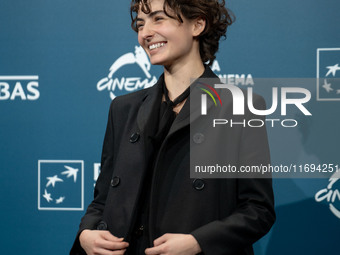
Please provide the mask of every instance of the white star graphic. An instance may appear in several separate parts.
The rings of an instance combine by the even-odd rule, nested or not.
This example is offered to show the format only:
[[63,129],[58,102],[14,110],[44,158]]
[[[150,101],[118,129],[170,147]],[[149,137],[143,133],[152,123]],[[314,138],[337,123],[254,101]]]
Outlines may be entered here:
[[333,76],[334,77],[337,71],[340,70],[339,64],[337,64],[333,66],[327,66],[326,68],[330,69],[329,70],[326,75],[326,77],[330,75],[331,73]]
[[51,198],[51,194],[49,192],[48,194],[45,188],[45,192],[43,196],[47,201],[48,203],[54,199]]
[[67,169],[68,169],[68,170],[61,173],[61,174],[66,175],[67,173],[67,178],[71,177],[72,175],[74,179],[74,182],[76,182],[78,169],[70,167],[65,165],[64,167]]
[[66,197],[61,197],[57,199],[56,200],[56,204],[59,204],[63,202],[65,198]]
[[50,186],[51,184],[54,188],[55,187],[55,183],[58,182],[62,182],[64,181],[56,176],[58,175],[56,175],[52,177],[47,177],[48,181],[49,180],[46,185],[46,187]]
[[325,78],[324,83],[322,86],[327,92],[328,93],[331,91],[333,91],[333,88],[331,88],[331,84],[326,82],[328,81],[326,80]]

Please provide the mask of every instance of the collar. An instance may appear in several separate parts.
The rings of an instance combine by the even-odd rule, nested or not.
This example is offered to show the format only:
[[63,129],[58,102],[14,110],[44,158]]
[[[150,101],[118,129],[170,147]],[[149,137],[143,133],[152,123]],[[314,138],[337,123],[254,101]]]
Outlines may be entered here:
[[[159,78],[157,82],[153,87],[149,88],[147,92],[139,109],[137,117],[137,123],[138,127],[141,132],[152,132],[152,130],[147,131],[146,128],[147,123],[151,121],[152,122],[156,115],[158,111],[162,96],[162,90],[164,82],[164,73]],[[199,116],[199,109],[190,109],[190,95],[183,107],[176,118],[170,130],[168,135],[169,135],[185,126],[190,124],[190,116],[192,113],[192,116]],[[215,83],[220,83],[219,79],[209,66],[205,65],[205,69],[202,75],[198,78],[190,85],[191,91],[190,93],[200,93],[196,88],[198,80],[202,78],[210,78],[217,81]]]

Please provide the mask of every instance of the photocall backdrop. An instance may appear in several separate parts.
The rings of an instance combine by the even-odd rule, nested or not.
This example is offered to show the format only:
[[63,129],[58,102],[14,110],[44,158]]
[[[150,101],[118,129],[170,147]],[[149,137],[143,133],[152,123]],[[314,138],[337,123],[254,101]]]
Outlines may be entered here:
[[[154,83],[163,69],[151,66],[145,54],[138,44],[136,34],[130,28],[129,1],[50,0],[0,0],[0,125],[1,254],[67,254],[72,244],[82,215],[93,196],[93,188],[100,169],[100,157],[110,101],[117,96],[150,86]],[[291,116],[280,116],[280,105],[272,118],[282,119],[293,118],[300,121],[295,128],[287,128],[276,122],[274,128],[267,125],[273,165],[296,166],[308,164],[339,164],[339,126],[340,87],[335,78],[340,78],[340,2],[335,0],[292,0],[280,1],[258,0],[231,0],[226,3],[236,16],[236,22],[229,28],[227,41],[222,41],[213,70],[230,83],[242,88],[252,87],[266,99],[268,107],[272,103],[271,87],[258,84],[255,78],[321,78],[307,84],[312,97],[305,106],[313,115],[305,117],[297,107],[289,107]],[[273,183],[276,202],[277,221],[269,234],[254,245],[256,254],[270,255],[285,254],[338,254],[338,241],[340,234],[340,200],[338,174],[321,178],[294,178],[287,174],[287,178],[274,178]]]

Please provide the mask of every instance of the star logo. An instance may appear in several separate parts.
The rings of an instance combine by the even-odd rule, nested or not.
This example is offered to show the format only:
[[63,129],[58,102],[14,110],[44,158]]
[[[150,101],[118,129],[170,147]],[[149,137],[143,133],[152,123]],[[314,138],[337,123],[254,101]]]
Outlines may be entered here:
[[84,182],[83,178],[84,166],[84,162],[80,160],[38,160],[38,210],[83,210],[84,206]]
[[46,187],[49,187],[51,184],[54,188],[56,183],[57,182],[63,182],[63,180],[57,177],[57,175],[52,176],[54,177],[47,177],[48,181],[46,185]]
[[317,101],[340,101],[340,48],[318,48],[317,51],[317,77],[316,81],[317,85]]
[[329,69],[329,70],[326,75],[326,77],[330,75],[330,74],[334,75],[332,76],[335,77],[337,71],[340,70],[339,64],[337,64],[333,66],[328,66],[325,68]]
[[48,194],[45,188],[45,192],[43,196],[47,201],[48,203],[54,199],[51,198],[51,194],[49,192]]
[[69,166],[67,166],[65,165],[64,167],[69,170],[62,172],[63,175],[67,175],[67,178],[71,177],[72,175],[74,179],[74,182],[76,182],[77,177],[77,173],[79,169],[73,168]]
[[66,197],[61,197],[57,199],[56,200],[56,204],[59,204],[63,202],[65,198]]
[[329,93],[329,92],[334,90],[331,88],[331,84],[327,83],[327,81],[325,78],[324,83],[322,87]]

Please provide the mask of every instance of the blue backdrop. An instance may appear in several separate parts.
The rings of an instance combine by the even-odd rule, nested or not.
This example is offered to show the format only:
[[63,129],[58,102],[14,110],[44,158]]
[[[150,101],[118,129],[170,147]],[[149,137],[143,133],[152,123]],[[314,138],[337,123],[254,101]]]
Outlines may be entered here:
[[[110,101],[116,96],[149,86],[161,74],[161,68],[150,65],[138,45],[136,34],[130,29],[129,2],[106,0],[95,1],[81,0],[0,0],[0,11],[0,184],[1,254],[67,254],[73,242],[81,217],[92,198],[93,188],[99,169],[100,155]],[[256,77],[305,78],[321,78],[308,87],[312,94],[308,107],[314,116],[302,121],[298,127],[290,129],[280,127],[268,129],[273,163],[298,164],[312,163],[339,164],[339,126],[340,87],[329,79],[340,78],[340,2],[335,0],[292,0],[280,1],[258,0],[229,0],[226,5],[235,13],[236,21],[230,28],[227,41],[223,41],[213,67],[215,72],[241,87],[252,86],[270,101],[270,91],[265,87],[252,83]],[[255,245],[256,254],[338,254],[337,242],[340,235],[340,200],[338,176],[332,179],[326,178],[294,178],[274,179],[277,219],[272,231]]]

